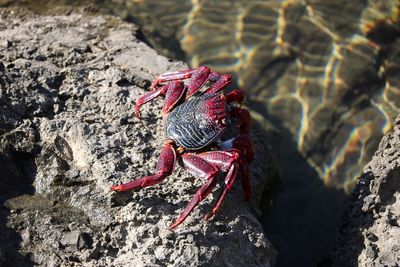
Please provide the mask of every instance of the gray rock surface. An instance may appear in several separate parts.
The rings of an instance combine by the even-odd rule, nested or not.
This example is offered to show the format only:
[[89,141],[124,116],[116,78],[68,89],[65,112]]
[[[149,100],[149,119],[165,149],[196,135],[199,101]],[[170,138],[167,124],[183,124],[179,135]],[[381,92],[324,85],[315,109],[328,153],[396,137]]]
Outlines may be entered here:
[[380,143],[379,148],[371,160],[364,169],[357,186],[353,194],[353,199],[348,214],[347,214],[334,252],[329,258],[325,259],[323,263],[329,266],[400,266],[400,116],[398,116],[395,123],[394,130],[385,136]]
[[142,94],[157,74],[170,70],[186,68],[185,64],[171,61],[155,52],[136,37],[137,28],[118,19],[106,16],[85,16],[78,14],[59,16],[17,16],[6,9],[2,9],[0,19],[0,139],[0,266],[177,266],[274,266],[276,252],[266,238],[256,217],[260,215],[259,205],[262,200],[264,188],[268,191],[278,178],[278,172],[267,146],[254,134],[257,153],[251,168],[254,193],[252,203],[244,202],[240,184],[236,184],[217,216],[207,224],[202,218],[210,210],[218,192],[207,198],[175,232],[167,229],[202,183],[179,169],[163,183],[139,191],[123,193],[110,192],[110,186],[149,174],[155,169],[158,154],[163,142],[162,134],[163,126],[161,115],[162,99],[157,100],[143,108],[141,121],[133,117],[133,102]]

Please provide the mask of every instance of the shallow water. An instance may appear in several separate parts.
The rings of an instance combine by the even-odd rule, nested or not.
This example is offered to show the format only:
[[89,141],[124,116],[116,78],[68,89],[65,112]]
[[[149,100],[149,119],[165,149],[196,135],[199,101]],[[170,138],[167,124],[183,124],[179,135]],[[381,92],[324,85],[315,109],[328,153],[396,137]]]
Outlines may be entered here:
[[76,1],[72,0],[28,1],[0,1],[4,5],[23,5],[41,13],[52,12],[62,5],[84,5],[98,8],[100,12],[112,13],[141,25],[144,40],[167,56],[185,60],[192,66],[208,65],[221,72],[228,72],[235,75],[237,85],[248,92],[247,103],[254,119],[273,145],[282,168],[283,182],[276,196],[274,206],[264,225],[267,235],[280,253],[278,266],[314,266],[319,258],[329,251],[337,232],[340,215],[346,206],[348,192],[353,188],[360,170],[370,159],[384,133],[390,131],[395,116],[400,113],[400,1],[328,0],[240,1],[189,1],[182,0],[160,1],[152,0]]

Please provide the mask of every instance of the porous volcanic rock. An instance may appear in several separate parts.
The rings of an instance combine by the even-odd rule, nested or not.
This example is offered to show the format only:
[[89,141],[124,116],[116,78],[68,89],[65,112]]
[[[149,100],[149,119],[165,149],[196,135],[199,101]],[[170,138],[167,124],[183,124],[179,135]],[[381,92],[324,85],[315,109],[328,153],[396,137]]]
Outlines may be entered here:
[[147,88],[156,75],[166,71],[187,68],[186,64],[171,61],[159,55],[136,37],[137,27],[113,17],[75,14],[60,16],[18,16],[3,8],[0,18],[0,139],[0,266],[211,266],[274,266],[276,252],[266,238],[257,218],[264,189],[277,182],[278,172],[268,148],[254,133],[256,156],[251,168],[254,198],[251,203],[244,201],[240,183],[236,184],[217,216],[207,223],[203,219],[218,194],[217,190],[195,209],[185,223],[172,232],[168,228],[195,193],[201,182],[177,168],[173,175],[160,184],[134,192],[119,193],[110,191],[110,186],[149,174],[154,171],[158,154],[163,143],[162,100],[157,100],[143,107],[141,121],[133,116],[133,103]]
[[324,260],[322,266],[379,266],[394,267],[400,265],[400,116],[398,116],[395,123],[394,130],[383,138],[380,143],[379,148],[371,160],[364,169],[354,193],[348,214],[346,216],[334,253],[329,257]]

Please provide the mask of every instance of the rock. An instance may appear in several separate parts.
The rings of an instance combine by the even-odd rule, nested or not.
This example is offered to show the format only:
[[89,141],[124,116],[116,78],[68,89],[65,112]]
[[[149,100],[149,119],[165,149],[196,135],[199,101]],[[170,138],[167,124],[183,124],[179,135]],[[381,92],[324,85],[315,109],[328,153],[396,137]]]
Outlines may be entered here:
[[352,197],[352,201],[349,210],[345,218],[338,241],[332,254],[323,261],[327,266],[400,266],[400,214],[400,116],[398,116],[395,123],[394,130],[383,138],[380,143],[379,148],[375,153],[372,159],[364,169]]
[[137,191],[124,193],[110,192],[110,187],[148,174],[154,170],[163,139],[163,125],[161,116],[162,100],[157,100],[143,107],[141,121],[133,116],[133,103],[147,88],[156,75],[166,71],[188,68],[183,62],[173,62],[159,55],[136,37],[137,27],[113,17],[74,14],[62,16],[18,16],[2,9],[0,19],[0,43],[9,42],[13,45],[0,47],[0,84],[1,88],[0,109],[1,154],[0,197],[0,261],[15,266],[101,266],[198,266],[209,265],[272,266],[275,262],[276,252],[267,239],[257,218],[260,214],[260,204],[267,206],[262,194],[266,186],[268,192],[279,177],[274,160],[265,143],[253,133],[257,152],[251,168],[254,193],[252,203],[244,202],[240,182],[235,185],[217,216],[207,223],[203,219],[218,194],[217,190],[192,212],[185,223],[173,232],[168,228],[202,183],[179,169],[163,183]]
[[3,46],[6,48],[10,48],[12,46],[12,42],[6,39],[6,40],[3,41]]

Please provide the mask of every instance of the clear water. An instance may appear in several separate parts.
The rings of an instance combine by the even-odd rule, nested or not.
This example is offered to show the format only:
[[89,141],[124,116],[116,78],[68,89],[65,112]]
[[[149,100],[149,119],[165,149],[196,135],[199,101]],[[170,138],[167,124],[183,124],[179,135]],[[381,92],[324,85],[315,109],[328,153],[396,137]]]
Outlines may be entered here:
[[160,1],[155,0],[73,1],[27,1],[0,1],[4,5],[22,5],[41,13],[54,12],[59,6],[80,5],[96,7],[99,11],[118,15],[141,26],[144,40],[162,53],[173,58],[185,60],[193,67],[208,65],[220,72],[228,72],[234,74],[238,86],[248,91],[248,106],[257,125],[273,145],[282,169],[283,182],[275,197],[274,206],[268,218],[263,223],[268,237],[280,253],[278,266],[312,266],[330,249],[337,233],[340,216],[344,209],[348,198],[346,194],[351,191],[363,166],[369,161],[382,136],[391,129],[395,116],[400,113],[400,23],[399,19],[400,1],[356,0],[316,0],[304,1],[296,0],[276,1],[182,0]]

